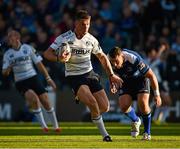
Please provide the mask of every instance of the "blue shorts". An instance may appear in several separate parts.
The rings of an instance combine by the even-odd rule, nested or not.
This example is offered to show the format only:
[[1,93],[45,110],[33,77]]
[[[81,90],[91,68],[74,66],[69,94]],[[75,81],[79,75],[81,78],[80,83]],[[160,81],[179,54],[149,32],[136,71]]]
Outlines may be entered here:
[[47,92],[44,86],[43,85],[43,84],[40,80],[37,75],[35,76],[34,76],[25,80],[19,81],[15,83],[15,85],[18,91],[23,95],[24,95],[27,90],[31,89],[38,95],[40,95],[46,92]]
[[72,88],[75,95],[77,94],[78,90],[79,89],[81,85],[87,85],[90,89],[90,90],[92,93],[102,90],[103,88],[100,83],[100,79],[99,75],[92,70],[92,71],[89,72],[81,75],[69,76],[66,77],[66,80],[67,82],[71,87]]
[[124,80],[124,82],[122,86],[122,88],[120,88],[118,94],[119,92],[119,96],[126,94],[131,95],[129,96],[135,97],[138,95],[136,94],[143,93],[150,93],[150,82],[148,78],[140,77],[142,78],[138,78],[132,79]]

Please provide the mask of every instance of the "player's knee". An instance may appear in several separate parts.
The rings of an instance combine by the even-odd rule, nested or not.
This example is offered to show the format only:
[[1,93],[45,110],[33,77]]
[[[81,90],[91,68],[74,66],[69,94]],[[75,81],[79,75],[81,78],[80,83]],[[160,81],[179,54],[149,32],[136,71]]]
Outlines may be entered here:
[[123,107],[120,108],[123,113],[126,113],[128,109],[129,108]]
[[32,90],[30,89],[25,92],[25,97],[28,98],[33,98],[37,96],[35,92]]
[[151,110],[149,106],[142,106],[141,105],[140,110],[142,114],[147,114],[151,112]]
[[125,104],[119,104],[119,106],[122,112],[125,113],[127,112],[130,106]]
[[110,108],[110,107],[109,103],[106,107],[104,112],[108,112]]
[[100,112],[101,110],[101,113],[106,112],[108,112],[110,108],[110,105],[108,103],[106,106],[105,104],[102,108],[101,106]]
[[89,107],[93,107],[97,106],[97,104],[96,100],[91,99],[91,101],[90,99],[88,103],[87,101],[87,103]]
[[36,104],[38,103],[38,97],[34,91],[30,89],[29,90],[25,92],[25,96],[27,100],[31,103]]

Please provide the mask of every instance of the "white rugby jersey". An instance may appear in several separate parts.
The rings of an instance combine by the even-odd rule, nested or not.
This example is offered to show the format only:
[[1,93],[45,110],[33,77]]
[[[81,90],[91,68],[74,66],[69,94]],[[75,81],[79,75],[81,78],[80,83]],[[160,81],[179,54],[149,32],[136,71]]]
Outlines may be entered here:
[[12,66],[13,71],[14,75],[14,78],[15,82],[16,82],[27,79],[31,77],[36,75],[37,73],[33,65],[33,63],[36,64],[42,60],[42,58],[41,56],[36,54],[34,48],[26,44],[22,44],[19,50],[15,50],[11,48],[6,51],[3,57],[3,64],[2,69],[6,69],[10,66]]
[[71,49],[71,57],[68,62],[65,63],[65,75],[68,76],[75,75],[79,75],[84,74],[92,70],[91,55],[91,53],[96,54],[101,53],[102,51],[101,46],[100,48],[99,43],[96,38],[89,33],[85,34],[83,38],[81,39],[77,39],[75,33],[71,31],[67,31],[56,38],[55,41],[49,46],[55,50],[60,50],[59,46],[60,47],[62,43],[68,43]]

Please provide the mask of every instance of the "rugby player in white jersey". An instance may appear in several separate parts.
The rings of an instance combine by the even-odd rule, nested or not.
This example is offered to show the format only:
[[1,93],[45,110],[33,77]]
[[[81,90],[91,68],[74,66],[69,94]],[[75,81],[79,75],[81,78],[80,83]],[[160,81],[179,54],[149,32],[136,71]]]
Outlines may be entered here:
[[[104,140],[102,141],[111,142],[112,140],[105,128],[103,120],[101,114],[109,110],[109,102],[106,94],[104,90],[100,84],[99,77],[93,70],[91,62],[91,53],[95,54],[100,61],[102,65],[106,71],[109,77],[111,83],[115,82],[120,85],[122,84],[122,80],[114,74],[109,61],[105,54],[103,52],[96,38],[89,33],[88,32],[90,25],[91,16],[89,15],[87,11],[83,10],[79,10],[75,17],[74,31],[68,31],[58,36],[55,40],[50,46],[44,53],[44,57],[51,61],[58,61],[65,62],[65,74],[67,81],[74,91],[75,94],[81,102],[82,102],[90,109],[92,122],[95,123],[101,134]],[[61,48],[61,46],[66,46],[67,43],[70,48]]]
[[44,132],[48,132],[48,127],[44,119],[41,108],[41,104],[42,104],[48,114],[50,121],[51,121],[55,131],[60,133],[60,131],[54,109],[51,105],[50,101],[49,100],[47,92],[44,87],[41,81],[37,78],[37,73],[33,65],[33,63],[37,66],[38,70],[43,74],[46,79],[47,83],[55,90],[56,86],[54,82],[49,75],[46,69],[41,61],[42,61],[42,57],[36,53],[35,49],[31,46],[27,44],[22,44],[20,40],[21,40],[21,36],[19,32],[13,30],[8,33],[8,45],[12,48],[10,48],[4,53],[3,60],[3,66],[2,71],[3,75],[8,76],[12,70],[14,74],[15,85],[18,91],[22,94],[23,94],[27,101],[40,124]]

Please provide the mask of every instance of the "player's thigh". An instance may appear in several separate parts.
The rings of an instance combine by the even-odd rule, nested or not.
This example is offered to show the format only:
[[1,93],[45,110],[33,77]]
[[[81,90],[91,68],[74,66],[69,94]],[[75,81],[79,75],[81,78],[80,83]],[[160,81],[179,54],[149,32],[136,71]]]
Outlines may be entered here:
[[41,94],[40,93],[39,98],[41,103],[46,110],[50,110],[51,109],[51,105],[47,92],[45,92]]
[[28,104],[33,105],[31,106],[35,106],[40,105],[38,95],[31,89],[27,89],[29,90],[25,91],[24,95],[26,100],[27,100]]
[[149,95],[150,97],[149,93],[140,93],[137,95],[138,101],[138,105],[140,112],[144,114],[148,114],[150,112],[149,101]]
[[86,85],[81,85],[78,90],[77,93],[77,95],[80,101],[84,103],[86,105],[90,107],[97,105],[96,99],[95,98],[91,92],[88,86]]
[[95,98],[97,102],[101,112],[107,112],[109,109],[109,101],[107,96],[104,90],[104,89],[101,90],[94,93],[93,94],[93,95]]
[[123,94],[125,95],[121,95],[119,98],[119,106],[122,112],[127,112],[130,107],[132,104],[132,97],[128,94]]

